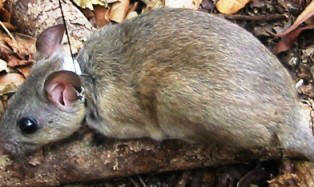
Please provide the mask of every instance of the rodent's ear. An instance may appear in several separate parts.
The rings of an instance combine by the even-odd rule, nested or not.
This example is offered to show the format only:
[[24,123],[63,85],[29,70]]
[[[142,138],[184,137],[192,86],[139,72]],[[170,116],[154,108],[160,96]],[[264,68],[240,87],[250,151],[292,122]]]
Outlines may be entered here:
[[36,45],[37,55],[42,58],[43,57],[49,57],[55,53],[61,46],[61,44],[65,30],[64,25],[60,24],[48,28],[38,35],[36,42]]
[[79,77],[76,73],[69,71],[58,71],[50,74],[45,81],[44,86],[49,102],[50,101],[62,110],[66,110],[67,111],[71,110],[71,107],[73,103],[80,99],[79,93],[81,88],[81,82]]

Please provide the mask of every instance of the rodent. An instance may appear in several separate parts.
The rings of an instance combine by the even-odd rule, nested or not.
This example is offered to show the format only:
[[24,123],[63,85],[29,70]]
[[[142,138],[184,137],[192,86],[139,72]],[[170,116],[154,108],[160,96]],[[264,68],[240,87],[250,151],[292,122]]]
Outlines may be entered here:
[[[212,143],[244,149],[275,147],[303,156],[310,160],[314,161],[314,139],[309,125],[310,117],[309,110],[300,104],[293,81],[288,72],[274,55],[252,35],[242,28],[220,17],[201,12],[184,9],[161,8],[144,14],[120,24],[107,26],[92,35],[78,54],[76,59],[82,71],[82,75],[63,69],[69,55],[63,51],[60,42],[64,33],[57,27],[49,28],[39,36],[36,45],[40,58],[33,67],[31,74],[10,100],[8,107],[1,121],[0,132],[1,143],[5,150],[14,155],[23,155],[31,152],[46,144],[69,137],[83,125],[87,125],[105,136],[122,139],[147,137],[160,141],[166,139],[178,139],[192,143]],[[78,95],[84,88],[85,100]]]

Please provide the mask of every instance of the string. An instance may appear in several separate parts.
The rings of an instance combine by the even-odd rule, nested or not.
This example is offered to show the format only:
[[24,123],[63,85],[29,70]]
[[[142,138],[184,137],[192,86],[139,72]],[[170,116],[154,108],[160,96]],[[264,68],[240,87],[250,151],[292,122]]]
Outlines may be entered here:
[[[71,54],[72,62],[74,66],[74,67],[76,67],[75,64],[72,50],[71,45],[71,44],[68,31],[66,22],[62,6],[61,0],[58,0],[60,9],[61,11],[62,19],[64,23],[65,29],[66,34],[69,45],[70,52]],[[75,73],[77,73],[76,70],[77,72],[76,68],[75,68],[74,69]]]

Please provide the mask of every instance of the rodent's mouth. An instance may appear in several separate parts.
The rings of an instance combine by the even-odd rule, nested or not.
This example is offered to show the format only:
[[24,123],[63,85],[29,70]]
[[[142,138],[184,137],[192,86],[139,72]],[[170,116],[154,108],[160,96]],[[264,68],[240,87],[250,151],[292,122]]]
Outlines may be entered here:
[[0,141],[0,143],[1,153],[13,156],[23,156],[27,154],[31,151],[36,149],[38,147],[34,144],[30,143],[24,143],[18,144],[6,142]]
[[4,142],[0,142],[0,147],[3,154],[16,155],[19,153],[19,150],[17,146],[16,145]]

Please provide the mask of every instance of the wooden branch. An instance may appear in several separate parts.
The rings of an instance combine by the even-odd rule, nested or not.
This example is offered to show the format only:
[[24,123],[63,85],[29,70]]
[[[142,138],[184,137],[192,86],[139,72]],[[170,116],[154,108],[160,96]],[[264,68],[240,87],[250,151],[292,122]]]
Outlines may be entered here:
[[248,152],[241,152],[230,149],[222,149],[218,147],[211,147],[204,145],[192,145],[177,141],[166,141],[162,143],[154,142],[150,140],[115,141],[111,140],[96,140],[92,132],[77,134],[61,143],[51,145],[36,153],[28,158],[22,163],[10,159],[5,155],[0,155],[0,186],[53,186],[65,183],[82,182],[125,176],[143,173],[168,171],[172,170],[196,168],[211,166],[223,165],[233,163],[248,162],[258,158],[267,159],[280,159],[280,154],[278,150],[255,149]]
[[243,15],[222,15],[227,19],[233,20],[237,20],[254,21],[271,21],[281,19],[285,19],[287,16],[283,14],[273,14],[269,15],[257,15],[253,16]]

